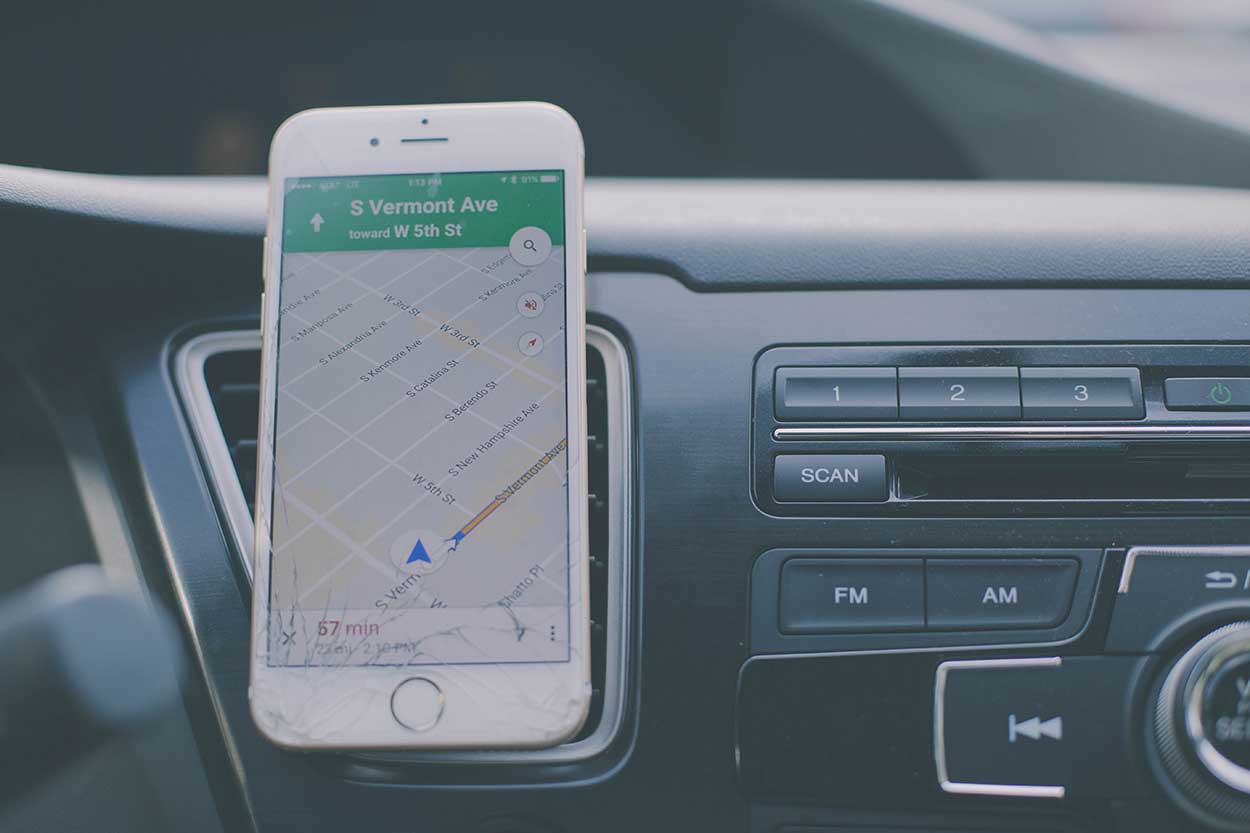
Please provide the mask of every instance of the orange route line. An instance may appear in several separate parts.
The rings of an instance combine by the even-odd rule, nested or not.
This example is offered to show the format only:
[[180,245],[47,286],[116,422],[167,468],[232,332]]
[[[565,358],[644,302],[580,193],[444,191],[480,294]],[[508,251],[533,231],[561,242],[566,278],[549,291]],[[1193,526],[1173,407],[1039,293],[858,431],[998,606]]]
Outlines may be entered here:
[[471,533],[475,527],[483,521],[499,507],[503,505],[504,501],[497,497],[495,500],[482,510],[461,529],[460,533],[465,536]]
[[450,544],[449,550],[455,551],[461,541],[488,517],[498,509],[514,494],[540,471],[553,461],[558,454],[567,448],[567,437],[546,454],[520,478],[506,488],[489,504],[476,515],[451,537],[445,541]]

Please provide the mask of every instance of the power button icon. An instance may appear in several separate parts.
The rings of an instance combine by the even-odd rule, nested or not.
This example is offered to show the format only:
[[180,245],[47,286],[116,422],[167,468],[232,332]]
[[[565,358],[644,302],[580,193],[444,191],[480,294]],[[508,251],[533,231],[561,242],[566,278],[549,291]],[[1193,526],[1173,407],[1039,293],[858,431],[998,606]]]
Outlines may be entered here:
[[1250,376],[1240,377],[1224,376],[1217,377],[1167,378],[1164,383],[1166,406],[1172,410],[1235,410],[1250,411]]
[[1208,395],[1211,401],[1218,405],[1227,405],[1232,401],[1233,395],[1231,388],[1226,384],[1222,382],[1216,382],[1210,389]]

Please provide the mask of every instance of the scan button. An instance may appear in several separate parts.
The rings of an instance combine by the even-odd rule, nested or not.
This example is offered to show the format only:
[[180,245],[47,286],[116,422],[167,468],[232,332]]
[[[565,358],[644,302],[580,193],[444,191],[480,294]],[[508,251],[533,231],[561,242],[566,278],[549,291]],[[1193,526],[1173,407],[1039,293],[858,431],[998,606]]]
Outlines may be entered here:
[[878,502],[888,500],[885,457],[881,455],[780,455],[774,459],[774,497],[777,501],[828,502]]

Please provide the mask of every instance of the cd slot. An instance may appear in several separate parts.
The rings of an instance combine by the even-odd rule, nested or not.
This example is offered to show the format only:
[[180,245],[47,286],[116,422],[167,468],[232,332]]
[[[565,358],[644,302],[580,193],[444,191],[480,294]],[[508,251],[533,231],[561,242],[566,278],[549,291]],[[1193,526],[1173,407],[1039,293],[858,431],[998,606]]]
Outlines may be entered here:
[[893,456],[894,500],[906,502],[1057,501],[1063,502],[1110,501],[1118,502],[1167,501],[1241,501],[1250,496],[1250,444],[1168,443],[1139,444],[1040,450],[995,448],[977,452],[964,446],[960,451],[928,449],[913,451],[899,449]]

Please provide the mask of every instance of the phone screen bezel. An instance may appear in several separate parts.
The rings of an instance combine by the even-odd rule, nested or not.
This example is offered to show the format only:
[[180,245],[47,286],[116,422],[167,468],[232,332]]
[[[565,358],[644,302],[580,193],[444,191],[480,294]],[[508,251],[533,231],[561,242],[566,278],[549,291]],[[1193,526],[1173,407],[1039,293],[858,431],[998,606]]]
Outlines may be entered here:
[[[549,746],[574,734],[584,720],[589,701],[589,636],[586,528],[584,298],[583,154],[580,133],[569,115],[547,104],[510,104],[348,109],[309,111],[291,118],[277,131],[271,151],[263,321],[261,420],[259,429],[251,678],[252,711],[261,729],[273,742],[296,748],[436,748]],[[570,662],[391,667],[285,667],[267,665],[270,525],[278,309],[277,269],[282,257],[283,182],[296,177],[507,171],[564,170],[566,293],[566,410],[568,441]],[[389,691],[413,676],[433,678],[444,691],[446,707],[439,723],[417,734],[396,724],[389,707]],[[549,709],[525,705],[549,702],[553,694],[569,704],[568,713],[553,719]],[[338,720],[325,717],[346,698],[363,704]]]

